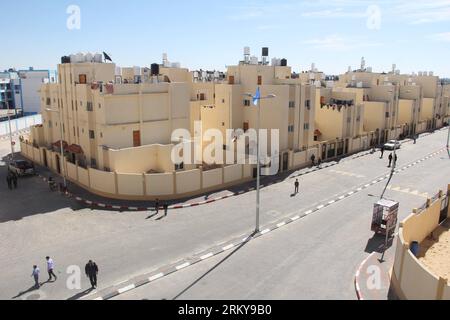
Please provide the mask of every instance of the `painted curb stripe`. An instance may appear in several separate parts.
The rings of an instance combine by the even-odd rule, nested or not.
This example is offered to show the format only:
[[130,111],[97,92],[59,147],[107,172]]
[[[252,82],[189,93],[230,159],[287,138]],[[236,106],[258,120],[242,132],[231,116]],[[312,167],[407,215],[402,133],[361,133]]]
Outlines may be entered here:
[[134,284],[130,284],[130,285],[124,287],[117,290],[119,294],[121,294],[130,290],[134,289],[135,287],[135,285]]
[[187,262],[185,263],[184,263],[175,267],[177,269],[175,270],[180,270],[189,266],[190,264],[191,263]]
[[164,274],[162,273],[158,273],[158,274],[151,276],[148,278],[149,282],[151,282],[160,278],[164,276]]

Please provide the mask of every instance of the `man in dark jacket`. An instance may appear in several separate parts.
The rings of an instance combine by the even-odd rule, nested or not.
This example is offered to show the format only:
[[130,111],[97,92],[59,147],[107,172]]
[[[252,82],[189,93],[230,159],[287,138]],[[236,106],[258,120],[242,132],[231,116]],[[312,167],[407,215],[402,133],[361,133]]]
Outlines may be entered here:
[[96,288],[97,286],[97,281],[98,267],[95,262],[94,262],[91,260],[89,260],[85,267],[85,272],[90,281],[92,288]]
[[389,163],[388,167],[391,167],[392,162],[393,158],[393,156],[391,152],[388,158],[389,159]]

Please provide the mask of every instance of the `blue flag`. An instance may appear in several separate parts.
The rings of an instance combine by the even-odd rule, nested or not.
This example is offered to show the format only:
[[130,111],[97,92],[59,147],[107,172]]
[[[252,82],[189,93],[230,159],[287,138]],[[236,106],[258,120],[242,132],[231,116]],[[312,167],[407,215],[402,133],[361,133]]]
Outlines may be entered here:
[[260,100],[260,90],[258,86],[255,96],[253,98],[253,103],[256,107],[258,104],[258,100]]

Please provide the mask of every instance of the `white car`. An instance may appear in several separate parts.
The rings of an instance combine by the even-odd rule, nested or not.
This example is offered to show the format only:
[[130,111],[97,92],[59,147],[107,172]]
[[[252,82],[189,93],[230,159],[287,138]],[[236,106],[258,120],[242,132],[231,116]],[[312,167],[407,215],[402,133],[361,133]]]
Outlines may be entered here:
[[395,140],[389,140],[388,142],[384,144],[384,148],[385,150],[389,150],[400,149],[401,144],[400,143],[399,141]]

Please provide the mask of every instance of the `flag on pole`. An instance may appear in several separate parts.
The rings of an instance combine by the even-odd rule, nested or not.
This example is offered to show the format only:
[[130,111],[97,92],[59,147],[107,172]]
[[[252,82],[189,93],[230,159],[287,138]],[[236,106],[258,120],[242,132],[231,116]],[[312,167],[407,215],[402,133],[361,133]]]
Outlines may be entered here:
[[105,61],[108,60],[112,62],[112,59],[111,58],[107,53],[103,52],[104,57]]
[[258,87],[254,97],[253,98],[253,103],[256,107],[258,104],[258,100],[260,100],[260,91],[259,87]]

